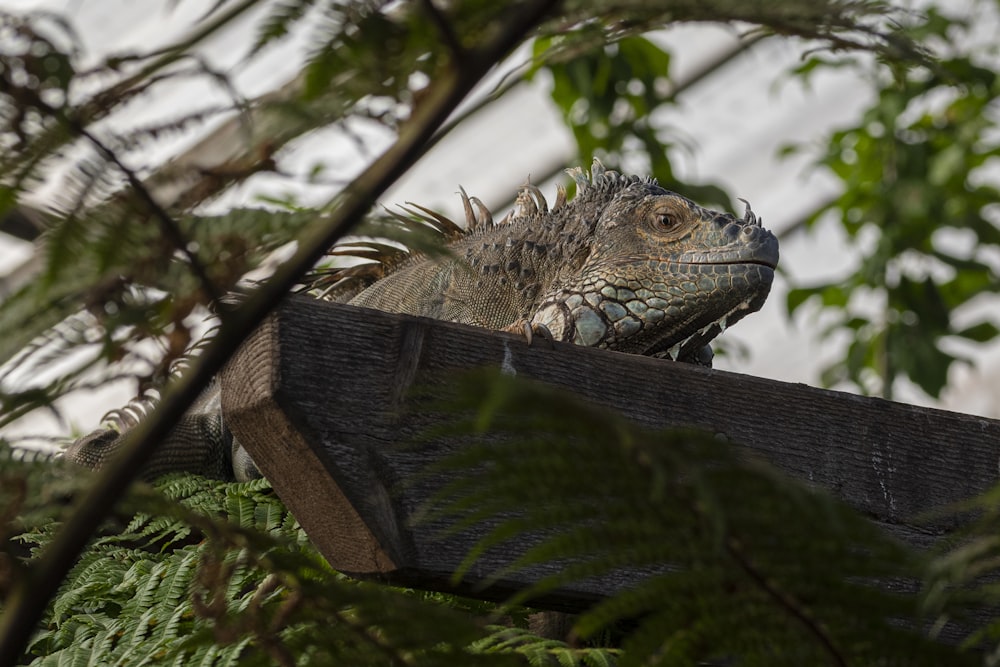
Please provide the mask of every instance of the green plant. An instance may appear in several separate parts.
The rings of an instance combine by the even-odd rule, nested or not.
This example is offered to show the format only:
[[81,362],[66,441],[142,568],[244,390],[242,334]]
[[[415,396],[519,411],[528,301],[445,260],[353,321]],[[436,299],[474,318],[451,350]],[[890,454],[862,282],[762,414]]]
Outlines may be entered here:
[[[1,568],[0,663],[22,660],[25,641],[40,663],[170,661],[174,664],[250,661],[421,664],[502,662],[606,664],[620,659],[617,650],[583,649],[532,639],[513,629],[485,629],[465,603],[348,582],[323,564],[264,484],[226,485],[184,476],[160,481],[161,495],[144,490],[114,509],[143,460],[257,322],[298,282],[334,241],[357,225],[383,190],[416,161],[469,90],[515,46],[538,38],[537,58],[551,65],[564,108],[572,94],[596,93],[587,127],[576,134],[586,152],[606,130],[612,150],[640,145],[660,177],[671,177],[658,134],[640,119],[666,99],[653,89],[626,85],[623,112],[611,102],[623,71],[658,76],[668,57],[639,35],[673,20],[753,21],[768,31],[818,37],[839,47],[873,48],[899,60],[912,56],[911,43],[882,25],[885,3],[789,0],[771,5],[724,1],[637,3],[522,2],[500,9],[493,2],[372,4],[299,1],[275,3],[223,0],[213,5],[187,38],[154,53],[115,54],[91,69],[81,69],[73,32],[58,16],[0,13],[0,206],[9,210],[68,153],[79,155],[66,188],[48,215],[36,276],[0,302],[0,423],[8,424],[65,396],[122,375],[154,383],[193,345],[193,331],[206,306],[215,309],[221,324],[152,416],[134,433],[124,457],[90,480],[52,465],[31,466],[2,455],[3,541]],[[768,473],[700,470],[697,437],[661,436],[694,458],[644,461],[634,439],[652,437],[624,429],[599,444],[623,474],[640,480],[616,511],[633,501],[635,493],[681,493],[680,515],[646,503],[654,517],[625,525],[662,536],[668,518],[703,539],[706,557],[689,578],[663,578],[686,595],[626,643],[627,660],[717,655],[722,648],[765,659],[760,637],[797,610],[737,566],[747,527],[763,530],[767,516],[727,515],[740,482],[754,493],[775,480]],[[262,9],[245,57],[250,61],[294,29],[311,26],[313,47],[294,82],[259,99],[178,112],[171,104],[160,119],[137,130],[115,132],[112,121],[128,104],[181,76],[227,81],[193,51],[256,7]],[[374,124],[395,141],[358,176],[319,206],[274,212],[239,208],[215,217],[199,212],[198,205],[259,172],[281,170],[281,147],[319,127],[347,133],[358,122]],[[226,113],[244,141],[223,164],[145,164],[144,153],[155,141]],[[787,657],[867,655],[855,622],[834,604],[865,599],[863,586],[840,587],[823,612],[848,629],[844,643],[825,649],[822,628],[801,619],[789,638]],[[717,584],[734,585],[745,606],[673,631],[679,642],[664,653],[653,636],[706,600],[719,602]],[[651,607],[634,597],[606,604],[581,621],[582,632]],[[719,493],[720,506],[691,514],[708,495],[657,486],[676,472],[689,473]],[[298,250],[272,276],[254,284],[245,280],[271,250],[294,239]],[[761,501],[793,497],[808,510],[842,516],[824,502],[783,487]],[[878,572],[894,562],[896,551],[873,538],[872,548],[894,557],[868,563]],[[783,584],[802,596],[800,570],[782,571]],[[840,573],[866,571],[847,553]],[[61,585],[39,634],[36,620]],[[580,53],[579,66],[559,59],[566,49]],[[821,540],[813,555],[842,554]],[[247,292],[237,306],[220,297],[233,291]],[[158,350],[139,371],[131,362],[145,361],[148,342]],[[727,639],[717,650],[699,643],[707,637]],[[761,544],[768,559],[780,555],[776,545]],[[552,554],[568,553],[572,544],[555,543]],[[39,547],[29,559],[22,545]]]
[[[966,359],[948,341],[989,342],[1000,333],[994,318],[986,316],[968,325],[964,312],[980,298],[1000,289],[1000,275],[990,257],[1000,246],[1000,230],[994,211],[1000,192],[988,170],[998,156],[996,103],[1000,90],[996,71],[978,63],[989,55],[969,47],[971,20],[948,17],[932,8],[916,29],[923,38],[947,40],[954,52],[931,66],[903,70],[888,63],[873,73],[878,90],[876,102],[855,125],[834,131],[819,164],[843,183],[842,194],[808,214],[806,226],[833,214],[861,256],[860,265],[844,278],[789,291],[786,303],[790,316],[811,302],[834,315],[822,335],[827,338],[847,330],[851,340],[846,353],[823,371],[822,380],[827,386],[848,382],[865,392],[891,398],[897,378],[908,378],[933,398],[944,388],[953,362]],[[825,67],[846,65],[815,56],[798,70],[805,77]]]

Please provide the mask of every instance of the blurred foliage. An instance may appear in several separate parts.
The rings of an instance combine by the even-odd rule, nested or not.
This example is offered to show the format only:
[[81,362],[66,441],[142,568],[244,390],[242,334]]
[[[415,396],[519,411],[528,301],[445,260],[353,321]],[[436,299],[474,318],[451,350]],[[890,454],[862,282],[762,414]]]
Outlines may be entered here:
[[[519,603],[569,583],[628,572],[638,573],[643,582],[596,604],[577,618],[573,631],[584,640],[613,626],[629,628],[622,642],[621,665],[737,664],[742,665],[979,665],[979,656],[929,641],[918,629],[927,625],[915,594],[903,592],[924,576],[926,563],[851,509],[822,492],[785,477],[748,450],[700,431],[651,431],[548,386],[484,370],[460,379],[441,410],[449,419],[434,435],[462,443],[434,469],[443,483],[422,519],[426,531],[445,523],[449,534],[474,526],[486,535],[465,560],[469,569],[486,553],[511,553],[511,566],[488,574],[487,582],[541,563],[555,564],[552,573],[512,599]],[[944,619],[979,607],[942,592],[930,618]]]
[[964,527],[939,545],[926,573],[922,599],[923,611],[928,617],[969,623],[976,629],[966,639],[963,645],[984,647],[982,664],[989,667],[1000,665],[1000,618],[996,612],[1000,605],[1000,537],[1000,486],[996,486],[987,492],[966,502],[938,511],[936,515],[956,516],[962,519]]
[[[633,36],[585,51],[560,49],[561,36],[536,40],[534,46],[536,62],[545,64],[536,66],[531,75],[544,68],[553,78],[552,97],[576,140],[580,162],[588,165],[596,156],[612,168],[621,168],[630,173],[649,173],[663,184],[705,204],[714,204],[733,209],[728,193],[718,186],[683,183],[674,173],[668,151],[676,146],[676,139],[657,125],[657,110],[675,101],[670,74],[670,54],[645,37]],[[554,57],[545,59],[544,54],[554,52]],[[630,164],[621,165],[626,158]]]
[[[988,314],[970,323],[965,311],[1000,289],[1000,221],[997,203],[1000,199],[995,170],[1000,153],[998,103],[1000,85],[990,42],[976,47],[973,17],[955,18],[932,9],[912,31],[931,43],[945,43],[952,52],[930,67],[902,69],[889,63],[873,73],[877,88],[876,100],[855,125],[834,131],[820,165],[844,184],[840,197],[808,214],[807,226],[835,215],[861,257],[859,268],[843,279],[791,290],[787,298],[788,313],[795,314],[809,301],[830,313],[830,323],[822,334],[828,338],[846,330],[851,341],[845,355],[823,371],[823,383],[831,385],[847,382],[866,392],[891,397],[897,378],[907,378],[935,398],[947,384],[949,369],[956,360],[969,361],[948,345],[950,338],[980,343],[994,340],[999,332],[995,315]],[[807,78],[825,69],[851,64],[814,56],[797,70]]]
[[[824,493],[790,480],[739,448],[699,432],[654,432],[547,387],[489,370],[455,380],[452,400],[424,408],[440,410],[443,421],[415,447],[447,439],[451,453],[425,474],[446,480],[413,529],[442,531],[442,538],[471,524],[493,526],[466,562],[471,566],[482,552],[499,549],[510,555],[512,566],[486,575],[497,579],[540,563],[555,564],[554,573],[503,605],[352,580],[330,569],[265,480],[226,484],[193,475],[173,475],[134,489],[103,526],[65,581],[20,664],[377,665],[515,665],[552,666],[729,664],[774,666],[816,664],[981,665],[977,651],[934,643],[920,630],[930,620],[962,618],[970,649],[992,642],[989,624],[968,615],[995,593],[989,588],[963,590],[961,578],[977,574],[967,561],[991,569],[993,561],[983,549],[969,549],[931,565],[885,535],[876,526]],[[0,592],[7,591],[57,535],[71,502],[95,479],[52,462],[19,462],[0,444],[0,507],[9,508],[0,545]],[[635,570],[643,583],[601,601],[573,620],[570,640],[539,637],[526,627],[531,598],[557,587],[624,570]],[[931,582],[926,597],[905,591],[924,578]]]

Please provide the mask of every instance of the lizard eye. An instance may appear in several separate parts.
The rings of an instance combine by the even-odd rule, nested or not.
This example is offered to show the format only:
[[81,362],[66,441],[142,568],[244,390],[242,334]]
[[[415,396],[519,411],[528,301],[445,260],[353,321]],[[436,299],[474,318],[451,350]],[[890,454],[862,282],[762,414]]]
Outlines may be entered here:
[[675,231],[681,226],[681,222],[678,217],[670,213],[662,212],[654,214],[653,219],[653,225],[658,231],[665,232],[671,232]]

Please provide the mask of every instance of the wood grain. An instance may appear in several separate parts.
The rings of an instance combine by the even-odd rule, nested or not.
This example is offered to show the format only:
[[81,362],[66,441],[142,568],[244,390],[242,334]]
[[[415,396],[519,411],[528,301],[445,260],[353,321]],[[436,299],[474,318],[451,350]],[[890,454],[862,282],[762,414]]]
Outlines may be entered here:
[[[433,529],[411,529],[412,514],[441,482],[429,477],[400,491],[402,482],[448,452],[449,444],[406,450],[399,448],[433,425],[431,416],[405,410],[410,388],[439,386],[449,370],[491,366],[568,389],[596,404],[617,410],[640,424],[658,428],[694,425],[757,451],[792,476],[827,489],[913,545],[922,546],[955,527],[953,517],[918,526],[913,516],[971,496],[997,483],[1000,457],[1000,421],[653,359],[564,344],[528,346],[521,337],[466,326],[292,297],[254,335],[223,374],[224,418],[327,559],[344,572],[427,588],[451,589],[447,579],[482,531],[468,531],[442,540]],[[512,553],[488,552],[456,590],[485,597],[502,597],[548,571],[542,567],[480,591],[477,585],[487,573],[511,560]],[[643,575],[635,572],[578,584],[554,593],[545,603],[555,608],[577,609]]]

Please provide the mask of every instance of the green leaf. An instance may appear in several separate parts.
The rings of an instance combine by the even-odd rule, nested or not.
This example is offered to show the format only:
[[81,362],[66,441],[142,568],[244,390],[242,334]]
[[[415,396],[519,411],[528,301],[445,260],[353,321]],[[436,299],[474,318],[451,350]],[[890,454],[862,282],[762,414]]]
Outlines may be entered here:
[[1000,335],[1000,328],[991,322],[987,321],[983,321],[972,325],[956,333],[955,335],[977,342],[982,343],[990,342]]
[[[896,377],[908,377],[930,396],[937,396],[947,381],[948,369],[956,359],[940,347],[942,338],[953,330],[954,312],[982,293],[996,292],[998,282],[990,264],[982,259],[1000,243],[1000,233],[988,209],[998,200],[981,171],[986,155],[996,149],[999,117],[984,110],[998,103],[997,73],[979,65],[985,56],[982,49],[963,37],[976,22],[931,9],[911,29],[926,38],[944,39],[957,47],[939,66],[926,71],[866,65],[857,60],[853,66],[877,83],[877,100],[860,118],[832,131],[818,164],[841,182],[842,193],[829,208],[837,209],[841,226],[850,239],[866,238],[866,245],[857,247],[860,268],[855,274],[821,292],[823,309],[840,313],[834,325],[821,333],[825,337],[846,333],[857,337],[844,359],[828,368],[823,382],[851,382],[864,392],[878,385],[889,394]],[[949,226],[976,237],[971,251],[943,253],[934,247],[934,236]],[[850,310],[855,292],[884,305],[882,314],[859,318]],[[830,65],[822,58],[813,58],[797,68],[798,75],[811,77],[828,68],[841,68],[843,61]],[[787,310],[793,313],[812,293],[794,291],[788,295]],[[940,268],[941,261],[956,272],[953,278],[941,280],[928,267]],[[986,327],[970,332],[969,340],[992,340],[993,331]]]
[[786,299],[786,308],[789,315],[791,315],[804,303],[811,298],[821,293],[824,287],[818,287],[816,288],[794,288],[789,290]]

